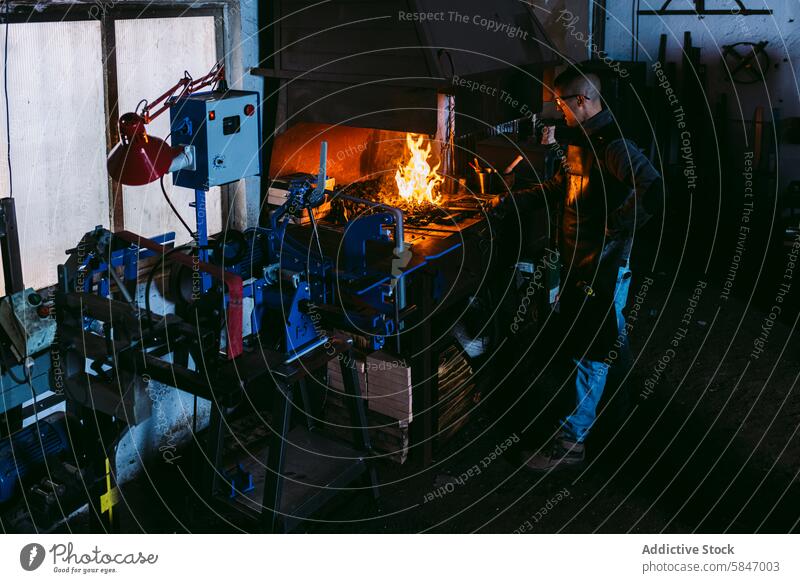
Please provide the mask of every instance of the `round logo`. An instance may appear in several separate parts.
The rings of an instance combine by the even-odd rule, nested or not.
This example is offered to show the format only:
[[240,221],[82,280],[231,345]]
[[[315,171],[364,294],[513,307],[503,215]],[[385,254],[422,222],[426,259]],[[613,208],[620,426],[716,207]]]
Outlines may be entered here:
[[37,543],[30,543],[23,547],[20,553],[20,563],[23,569],[27,571],[33,571],[41,566],[45,558],[45,550],[43,546]]

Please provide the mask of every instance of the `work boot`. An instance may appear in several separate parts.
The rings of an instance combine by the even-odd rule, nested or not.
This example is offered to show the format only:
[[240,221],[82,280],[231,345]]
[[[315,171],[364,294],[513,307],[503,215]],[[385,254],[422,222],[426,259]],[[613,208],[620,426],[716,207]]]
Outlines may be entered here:
[[584,444],[576,441],[572,438],[563,433],[559,433],[552,442],[530,457],[525,464],[526,468],[533,471],[544,472],[555,469],[562,469],[570,467],[577,467],[583,464],[585,457],[585,453]]

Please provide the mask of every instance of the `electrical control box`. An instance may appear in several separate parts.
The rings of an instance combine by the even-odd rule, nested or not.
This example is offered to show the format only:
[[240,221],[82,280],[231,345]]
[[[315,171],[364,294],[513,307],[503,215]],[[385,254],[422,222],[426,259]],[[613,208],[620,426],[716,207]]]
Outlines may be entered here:
[[173,183],[178,186],[199,190],[207,190],[212,187],[225,184],[260,173],[260,128],[259,95],[255,92],[230,90],[223,92],[196,93],[179,99],[170,107],[171,127],[171,142],[173,147],[193,146],[194,150],[194,167],[177,171],[173,175]]
[[51,308],[44,300],[40,294],[29,288],[21,292],[0,299],[0,326],[11,341],[11,347],[16,358],[21,362],[26,358],[50,347],[55,338],[56,328],[56,322],[51,312]]

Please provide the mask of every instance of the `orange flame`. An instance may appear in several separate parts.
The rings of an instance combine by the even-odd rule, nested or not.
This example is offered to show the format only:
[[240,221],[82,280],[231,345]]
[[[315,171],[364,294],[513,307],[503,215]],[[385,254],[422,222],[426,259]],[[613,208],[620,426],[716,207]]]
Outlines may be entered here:
[[438,192],[439,187],[444,180],[442,176],[438,174],[439,162],[432,169],[428,161],[432,146],[429,142],[426,148],[422,148],[424,138],[420,135],[416,140],[410,132],[406,137],[407,147],[411,156],[405,165],[400,165],[395,175],[399,195],[404,201],[414,204],[430,203],[438,205],[441,201],[441,197]]

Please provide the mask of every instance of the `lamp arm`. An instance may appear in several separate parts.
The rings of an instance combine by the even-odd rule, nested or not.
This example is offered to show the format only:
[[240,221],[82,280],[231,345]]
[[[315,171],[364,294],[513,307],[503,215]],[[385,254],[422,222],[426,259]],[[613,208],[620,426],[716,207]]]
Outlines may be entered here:
[[[224,66],[221,62],[217,62],[207,74],[194,81],[188,73],[173,86],[151,103],[148,103],[144,108],[142,114],[145,124],[149,123],[168,109],[174,101],[224,79]],[[154,111],[150,110],[157,107]]]

